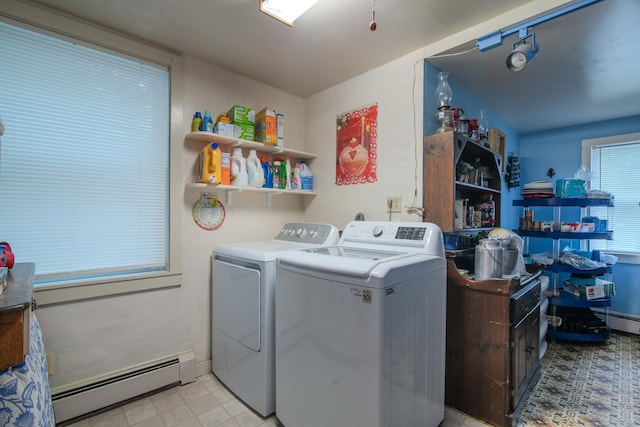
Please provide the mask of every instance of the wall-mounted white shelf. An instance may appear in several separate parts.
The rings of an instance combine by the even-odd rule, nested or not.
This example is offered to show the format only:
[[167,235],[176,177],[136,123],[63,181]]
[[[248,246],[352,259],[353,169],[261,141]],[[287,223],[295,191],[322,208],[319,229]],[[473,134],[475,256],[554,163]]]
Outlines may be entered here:
[[254,149],[259,152],[271,155],[280,155],[287,156],[303,160],[312,160],[316,158],[316,154],[309,153],[277,146],[267,145],[258,142],[224,136],[215,133],[198,131],[199,132],[192,132],[186,135],[185,140],[206,144],[216,142],[221,146],[233,148]]
[[[204,144],[215,142],[223,147],[249,149],[253,149],[260,153],[290,157],[301,160],[310,161],[316,158],[316,154],[309,153],[277,146],[266,145],[258,142],[224,136],[215,133],[199,131],[190,133],[185,136],[185,141],[189,141]],[[272,207],[272,198],[274,195],[291,194],[309,197],[310,196],[316,196],[317,192],[296,190],[296,191],[273,188],[263,188],[243,186],[225,185],[221,184],[217,185],[202,183],[198,182],[197,177],[192,177],[186,181],[186,188],[190,188],[203,190],[218,190],[225,191],[227,195],[227,203],[230,207],[232,203],[233,193],[240,192],[261,193],[266,194],[268,198],[267,205]]]
[[289,194],[310,197],[318,195],[314,191],[290,190],[271,188],[262,188],[245,186],[223,185],[222,184],[218,185],[208,184],[197,182],[194,176],[190,181],[186,183],[186,188],[199,189],[203,191],[211,191],[218,190],[225,191],[227,195],[226,203],[230,206],[232,205],[232,201],[233,193],[239,192],[258,193],[266,194],[268,198],[267,206],[268,204],[269,208],[272,204],[272,197],[275,195]]

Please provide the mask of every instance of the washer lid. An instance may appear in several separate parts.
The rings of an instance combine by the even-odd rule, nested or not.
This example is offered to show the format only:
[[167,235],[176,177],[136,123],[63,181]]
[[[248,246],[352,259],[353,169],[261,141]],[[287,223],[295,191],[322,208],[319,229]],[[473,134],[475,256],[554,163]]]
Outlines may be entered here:
[[411,263],[423,257],[413,252],[401,252],[378,250],[339,246],[320,248],[314,248],[293,252],[285,252],[279,255],[279,266],[293,266],[304,270],[339,274],[347,276],[353,276],[365,278],[373,274],[374,270],[386,270]]

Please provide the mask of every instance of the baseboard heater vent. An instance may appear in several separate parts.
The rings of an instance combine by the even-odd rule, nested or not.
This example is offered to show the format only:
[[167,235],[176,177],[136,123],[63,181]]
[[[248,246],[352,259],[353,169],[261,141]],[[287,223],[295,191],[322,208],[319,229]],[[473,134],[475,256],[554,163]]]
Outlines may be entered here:
[[640,316],[630,314],[611,312],[607,313],[604,309],[593,308],[592,310],[606,320],[610,328],[616,330],[634,334],[640,334]]
[[90,383],[60,392],[53,392],[52,397],[56,420],[59,423],[93,412],[170,385],[181,383],[181,368],[184,373],[185,367],[181,367],[181,363],[193,364],[193,358],[182,359],[177,356],[156,363],[142,366],[119,374]]

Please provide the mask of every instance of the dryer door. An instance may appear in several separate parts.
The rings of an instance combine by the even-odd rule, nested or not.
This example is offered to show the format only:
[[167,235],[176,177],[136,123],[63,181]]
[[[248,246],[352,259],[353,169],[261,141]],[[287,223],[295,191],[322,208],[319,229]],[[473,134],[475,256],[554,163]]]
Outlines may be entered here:
[[261,270],[214,259],[212,287],[212,319],[213,327],[218,329],[231,338],[245,346],[257,352],[261,349],[260,325],[261,289]]

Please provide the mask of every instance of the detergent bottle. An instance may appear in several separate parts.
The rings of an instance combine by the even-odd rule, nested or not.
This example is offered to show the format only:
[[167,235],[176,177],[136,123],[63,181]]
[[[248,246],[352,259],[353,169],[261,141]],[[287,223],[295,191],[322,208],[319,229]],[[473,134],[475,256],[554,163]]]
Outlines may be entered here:
[[279,158],[274,158],[272,162],[272,188],[275,188],[280,189],[281,187],[281,159]]
[[300,164],[296,163],[294,167],[294,170],[292,182],[292,190],[300,190]]
[[257,155],[255,150],[250,150],[249,154],[247,157],[247,164],[248,186],[255,187],[259,188],[263,186],[264,178],[263,169],[260,161]]
[[308,165],[303,160],[300,164],[300,189],[304,191],[313,191],[313,178],[312,173]]
[[292,178],[292,174],[290,158],[286,156],[285,165],[285,184],[284,188],[288,190],[292,190],[292,184],[291,180]]
[[202,119],[202,123],[201,128],[202,126],[202,131],[211,132],[213,132],[213,124],[211,116],[209,110],[205,110],[204,112],[204,116]]
[[262,187],[265,188],[273,188],[273,184],[271,168],[267,156],[261,156],[260,159],[261,164],[263,171],[263,183]]
[[234,148],[233,153],[231,157],[231,181],[232,185],[241,186],[248,186],[248,181],[247,168],[246,159],[243,157],[241,148]]
[[221,155],[221,151],[217,143],[212,143],[204,148],[200,154],[200,182],[211,184],[220,184],[222,180]]

